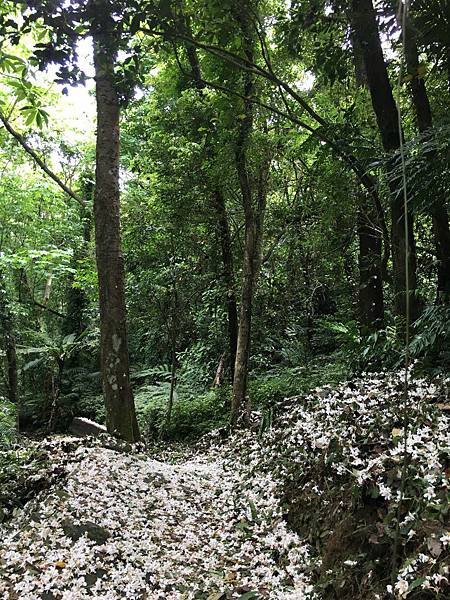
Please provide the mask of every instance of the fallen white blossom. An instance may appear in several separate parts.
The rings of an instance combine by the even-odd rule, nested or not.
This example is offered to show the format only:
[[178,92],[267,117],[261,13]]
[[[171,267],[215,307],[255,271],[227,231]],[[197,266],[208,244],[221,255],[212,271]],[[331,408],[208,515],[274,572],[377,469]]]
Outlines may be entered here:
[[18,510],[7,526],[0,527],[0,598],[25,600],[98,598],[103,599],[192,599],[222,591],[231,599],[253,590],[259,597],[288,600],[312,598],[310,585],[303,571],[308,558],[308,549],[295,534],[289,532],[282,518],[274,482],[267,476],[244,482],[237,465],[208,454],[173,465],[150,459],[144,456],[129,455],[100,447],[80,447],[72,454],[73,462],[69,464],[66,485],[40,495],[23,510]]

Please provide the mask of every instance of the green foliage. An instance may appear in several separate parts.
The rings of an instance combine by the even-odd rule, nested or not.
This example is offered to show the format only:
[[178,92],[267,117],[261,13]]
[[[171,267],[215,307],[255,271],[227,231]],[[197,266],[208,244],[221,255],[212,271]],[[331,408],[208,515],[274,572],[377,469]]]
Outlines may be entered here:
[[445,305],[432,305],[425,308],[422,314],[414,325],[414,335],[411,341],[410,348],[410,353],[413,358],[417,360],[421,368],[426,371],[434,373],[439,372],[448,372],[448,366],[450,363],[450,307]]
[[[398,318],[395,324],[389,325],[368,335],[361,335],[356,322],[344,323],[322,321],[323,327],[335,335],[339,346],[336,358],[348,367],[348,374],[356,374],[367,371],[393,370],[404,366],[406,351],[404,337],[405,324]],[[426,306],[420,317],[411,325],[411,340],[409,346],[409,357],[415,366],[415,370],[434,375],[440,373],[447,373],[450,359],[450,307],[444,304]]]
[[266,408],[278,404],[285,398],[297,395],[305,391],[308,387],[308,377],[303,366],[296,368],[285,368],[269,371],[262,375],[252,378],[249,383],[249,394],[255,406],[259,408]]
[[402,334],[404,335],[404,326],[399,329],[394,325],[389,325],[362,338],[360,349],[360,353],[355,364],[355,369],[373,371],[394,369],[400,366],[404,357],[404,351],[405,349]]
[[339,348],[338,355],[349,364],[353,364],[358,362],[362,351],[362,343],[363,339],[360,333],[358,323],[353,320],[345,323],[325,320],[321,321],[321,326],[326,330],[331,332],[335,335]]
[[193,394],[190,390],[181,386],[177,389],[169,428],[165,427],[170,384],[166,382],[159,385],[146,385],[137,390],[135,397],[137,415],[143,434],[150,439],[159,438],[162,434],[165,439],[180,440],[192,440],[197,438],[213,429],[227,425],[228,421],[228,408],[224,401],[225,391],[213,390],[199,394]]
[[45,482],[45,478],[41,479],[40,472],[44,470],[48,463],[48,458],[45,452],[43,452],[31,446],[22,445],[9,449],[5,449],[0,446],[0,522],[4,521],[11,513],[14,508],[19,507],[27,502]]
[[9,447],[16,440],[16,406],[5,399],[0,397],[0,450]]
[[88,368],[98,350],[98,334],[94,331],[86,330],[77,336],[73,333],[66,336],[53,337],[43,333],[29,336],[36,345],[18,348],[18,353],[25,360],[20,373],[25,381],[33,382],[38,389],[27,389],[21,401],[21,418],[26,422],[36,426],[59,430],[66,427],[72,418],[80,410],[80,416],[94,416],[98,419],[102,413],[98,414],[97,405],[94,401],[92,410],[87,408],[90,398],[96,398],[99,386],[99,373]]
[[88,418],[102,424],[105,423],[106,416],[104,399],[102,394],[87,393],[86,387],[85,386],[82,392],[73,405],[73,409],[74,415]]
[[274,408],[285,399],[303,394],[315,387],[327,383],[338,383],[345,375],[345,365],[338,360],[330,360],[326,357],[318,357],[315,361],[307,366],[295,367],[281,367],[252,377],[249,383],[249,394],[253,405],[264,412],[269,408]]

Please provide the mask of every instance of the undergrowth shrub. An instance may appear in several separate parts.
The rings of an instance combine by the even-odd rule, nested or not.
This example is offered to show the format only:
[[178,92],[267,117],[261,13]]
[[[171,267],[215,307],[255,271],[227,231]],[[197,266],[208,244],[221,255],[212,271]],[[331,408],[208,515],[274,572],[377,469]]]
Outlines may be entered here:
[[18,438],[16,427],[16,406],[0,396],[0,522],[4,521],[11,513],[13,508],[22,504],[27,500],[32,490],[36,488],[37,478],[36,473],[42,469],[46,463],[46,455],[35,448],[25,444]]
[[[339,322],[323,321],[322,326],[327,330],[333,333],[339,346],[339,350],[335,354],[339,361],[346,366],[348,376],[358,375],[365,371],[374,372],[381,370],[395,370],[401,367],[405,362],[404,323],[399,318],[396,322],[364,336],[359,330],[356,321],[350,321],[345,323]],[[412,324],[409,351],[410,360],[415,362],[415,372],[435,375],[448,372],[450,361],[450,307],[443,305],[431,305],[426,307],[420,317]]]
[[414,325],[415,334],[410,345],[410,352],[413,358],[417,359],[421,364],[421,368],[433,374],[448,371],[450,363],[450,307],[445,305],[430,305],[423,312]]
[[0,449],[10,447],[16,438],[16,406],[4,398],[0,397]]
[[339,361],[330,361],[324,358],[318,358],[308,366],[292,367],[280,367],[252,377],[249,383],[249,393],[253,406],[259,409],[273,408],[286,398],[299,395],[322,383],[337,383],[346,375],[342,365]]
[[86,394],[79,398],[76,404],[76,416],[85,417],[102,424],[105,423],[106,415],[104,399],[102,394]]
[[163,434],[166,439],[178,440],[195,439],[216,428],[226,425],[228,421],[228,412],[224,404],[223,393],[219,390],[212,390],[194,395],[190,389],[179,386],[175,395],[170,424],[166,428],[166,421],[170,384],[166,382],[158,385],[144,385],[136,393],[135,397],[137,416],[143,435],[153,440]]

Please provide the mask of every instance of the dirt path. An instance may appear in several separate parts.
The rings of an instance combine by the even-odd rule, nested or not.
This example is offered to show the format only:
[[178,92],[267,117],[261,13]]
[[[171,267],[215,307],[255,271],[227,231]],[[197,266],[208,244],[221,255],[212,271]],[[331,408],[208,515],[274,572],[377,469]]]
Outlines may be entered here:
[[68,476],[62,485],[44,493],[15,514],[7,526],[0,527],[0,597],[5,599],[38,600],[99,598],[104,599],[191,599],[260,598],[302,600],[311,597],[303,569],[308,557],[307,549],[295,535],[286,530],[273,482],[267,479],[243,480],[238,467],[217,455],[205,455],[174,464],[152,460],[146,457],[121,453],[101,447],[85,447],[81,444],[69,459]]

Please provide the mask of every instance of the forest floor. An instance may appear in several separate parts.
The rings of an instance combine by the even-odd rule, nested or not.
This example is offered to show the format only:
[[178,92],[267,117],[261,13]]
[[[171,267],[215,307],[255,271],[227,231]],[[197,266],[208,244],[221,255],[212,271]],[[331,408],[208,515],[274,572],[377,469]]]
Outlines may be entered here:
[[[297,536],[287,530],[274,489],[274,483],[267,478],[256,481],[242,481],[239,466],[215,450],[187,455],[166,453],[164,463],[141,454],[106,448],[93,441],[60,438],[48,443],[55,463],[66,462],[66,474],[49,489],[43,491],[23,509],[18,510],[0,534],[0,598],[34,600],[101,598],[181,599],[202,598],[213,600],[229,597],[246,599],[262,597],[279,598],[304,598],[309,587],[302,568],[309,555],[307,549]],[[252,511],[265,517],[252,518]]]
[[[407,401],[403,395],[402,374],[385,376],[371,375],[333,388],[324,386],[264,412],[258,429],[239,431],[229,438],[219,431],[211,433],[193,447],[150,452],[139,446],[130,447],[105,436],[97,439],[57,437],[37,444],[49,456],[44,477],[51,482],[0,526],[0,598],[7,600],[109,599],[248,600],[308,600],[333,598],[359,600],[449,598],[450,532],[449,506],[450,486],[449,379],[431,382],[418,378],[411,384]],[[394,539],[398,544],[398,562],[391,577]]]

